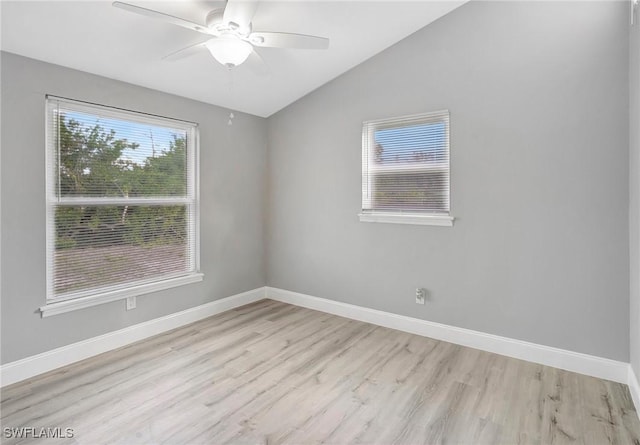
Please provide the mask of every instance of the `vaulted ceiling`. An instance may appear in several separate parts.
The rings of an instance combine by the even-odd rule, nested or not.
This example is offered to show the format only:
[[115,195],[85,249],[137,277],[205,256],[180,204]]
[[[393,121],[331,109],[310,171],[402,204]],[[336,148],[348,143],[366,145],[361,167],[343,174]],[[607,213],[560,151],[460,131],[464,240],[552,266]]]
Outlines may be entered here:
[[[329,37],[329,50],[257,49],[266,66],[266,72],[260,73],[259,61],[251,60],[231,70],[217,63],[206,50],[184,59],[171,62],[161,59],[166,55],[189,45],[206,40],[206,36],[193,31],[115,8],[109,1],[4,1],[0,2],[2,50],[64,66],[264,117],[270,115],[461,5],[463,1],[261,1],[253,20],[253,30],[299,33]],[[224,2],[166,1],[132,1],[131,3],[201,23],[210,10],[224,6]]]

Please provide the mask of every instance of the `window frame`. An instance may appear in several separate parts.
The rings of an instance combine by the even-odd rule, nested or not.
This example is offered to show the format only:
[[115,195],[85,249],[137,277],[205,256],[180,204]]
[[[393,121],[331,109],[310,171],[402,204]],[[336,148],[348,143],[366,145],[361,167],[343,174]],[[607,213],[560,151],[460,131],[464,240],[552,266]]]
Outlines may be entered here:
[[[197,123],[119,108],[50,95],[45,95],[46,194],[46,302],[39,309],[43,317],[71,311],[167,289],[183,285],[202,281],[204,276],[200,271],[200,208],[199,185],[199,128]],[[55,223],[55,209],[61,205],[97,205],[186,205],[189,216],[187,231],[189,248],[193,253],[189,272],[176,274],[72,292],[54,297],[54,287]],[[57,159],[59,155],[58,136],[52,121],[53,111],[60,103],[73,110],[126,121],[136,124],[149,124],[185,131],[187,135],[186,151],[187,191],[185,197],[138,197],[134,198],[116,197],[63,197],[56,193]]]
[[[361,211],[358,215],[360,222],[394,223],[403,224],[445,226],[452,226],[455,219],[451,214],[450,198],[451,194],[450,129],[450,114],[448,110],[439,111],[388,118],[364,121],[362,129],[362,192]],[[408,124],[434,123],[442,121],[445,125],[445,135],[447,155],[447,160],[440,169],[448,175],[448,185],[446,193],[447,212],[440,212],[413,210],[384,210],[372,209],[372,198],[370,193],[374,175],[370,174],[371,167],[375,146],[375,131],[404,127]],[[434,170],[438,168],[426,164],[422,167],[418,166],[413,169],[402,168],[397,171],[409,172],[422,171],[428,169]],[[393,170],[393,165],[386,169]]]

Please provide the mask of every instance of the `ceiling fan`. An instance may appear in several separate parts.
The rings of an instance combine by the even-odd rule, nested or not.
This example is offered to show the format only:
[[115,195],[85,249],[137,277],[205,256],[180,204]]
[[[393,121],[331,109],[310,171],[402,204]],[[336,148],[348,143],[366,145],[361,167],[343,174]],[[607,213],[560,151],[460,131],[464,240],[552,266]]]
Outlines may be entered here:
[[208,40],[187,47],[165,56],[164,60],[175,60],[192,55],[206,47],[218,62],[230,69],[244,63],[250,54],[254,53],[254,47],[263,47],[305,49],[327,49],[329,45],[329,39],[321,37],[300,34],[277,32],[253,31],[251,22],[258,6],[258,1],[227,0],[226,6],[209,12],[203,25],[154,10],[118,1],[113,2],[113,6],[125,10],[186,28],[210,36]]

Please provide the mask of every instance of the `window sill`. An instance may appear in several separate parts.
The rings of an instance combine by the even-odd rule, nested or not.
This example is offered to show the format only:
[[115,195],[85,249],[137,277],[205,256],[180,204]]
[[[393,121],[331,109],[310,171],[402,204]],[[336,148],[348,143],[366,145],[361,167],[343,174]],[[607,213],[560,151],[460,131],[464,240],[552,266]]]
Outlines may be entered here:
[[162,281],[134,286],[124,289],[120,289],[89,296],[56,302],[52,301],[39,308],[42,318],[90,307],[106,303],[120,300],[149,293],[168,289],[188,284],[202,281],[204,276],[202,273],[196,273],[191,275],[169,279]]
[[388,223],[420,225],[443,226],[453,227],[454,217],[446,215],[432,215],[418,214],[396,213],[359,213],[359,218],[361,222]]

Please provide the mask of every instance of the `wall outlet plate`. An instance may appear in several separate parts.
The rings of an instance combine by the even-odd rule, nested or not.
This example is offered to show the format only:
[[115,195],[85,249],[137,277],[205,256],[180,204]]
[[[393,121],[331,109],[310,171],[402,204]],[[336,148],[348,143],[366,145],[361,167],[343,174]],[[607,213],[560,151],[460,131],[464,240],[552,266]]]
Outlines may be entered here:
[[426,295],[426,290],[422,288],[416,288],[415,300],[417,304],[425,305]]
[[137,301],[135,296],[133,297],[128,297],[126,300],[126,310],[128,311],[136,308]]

